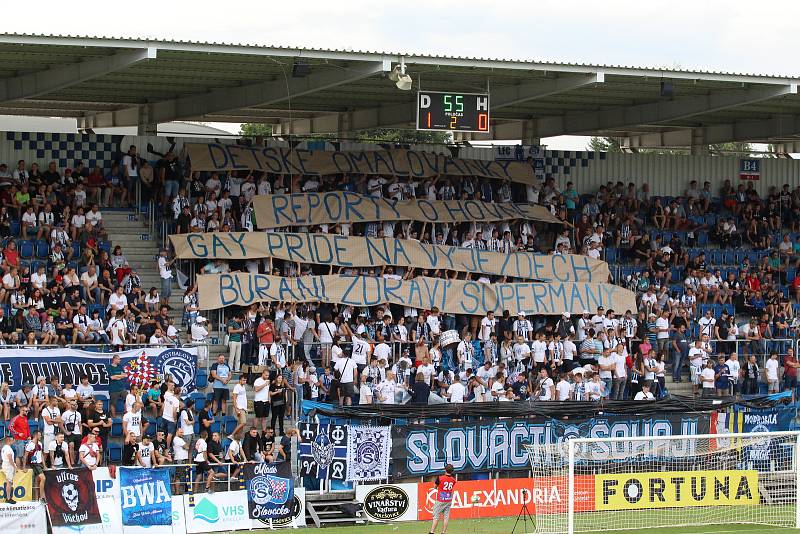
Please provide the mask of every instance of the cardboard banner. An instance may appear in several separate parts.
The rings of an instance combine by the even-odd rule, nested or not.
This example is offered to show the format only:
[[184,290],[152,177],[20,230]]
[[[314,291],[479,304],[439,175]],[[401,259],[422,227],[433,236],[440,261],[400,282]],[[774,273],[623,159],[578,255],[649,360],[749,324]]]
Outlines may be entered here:
[[435,270],[441,269],[544,281],[576,282],[607,282],[609,277],[608,263],[581,255],[542,255],[523,252],[504,253],[460,247],[423,244],[415,240],[383,238],[350,237],[336,234],[264,232],[240,232],[232,233],[215,232],[170,235],[169,237],[179,259],[216,259],[235,260],[271,257],[282,260],[311,264],[352,267],[380,267],[385,265]]
[[[68,380],[78,385],[80,376],[86,375],[97,396],[108,396],[110,377],[109,367],[114,354],[118,354],[130,380],[142,379],[142,369],[147,368],[155,375],[162,375],[170,374],[183,392],[190,393],[195,389],[197,365],[197,347],[187,347],[185,348],[149,348],[129,350],[116,353],[100,353],[63,348],[53,349],[7,349],[3,351],[3,357],[0,363],[0,382],[8,382],[12,389],[16,390],[26,383],[36,383],[36,377],[43,376],[49,381],[51,376],[57,376],[61,384]],[[141,362],[148,362],[144,367]]]
[[202,310],[216,309],[232,305],[246,306],[258,302],[321,302],[346,304],[361,307],[389,303],[420,309],[438,308],[445,313],[482,315],[491,310],[498,313],[509,309],[514,315],[520,311],[536,315],[581,314],[584,309],[593,310],[601,306],[619,311],[636,310],[636,300],[633,292],[611,284],[575,282],[541,282],[488,284],[474,281],[419,277],[407,280],[354,276],[325,275],[290,278],[238,272],[198,276],[199,306]]
[[[452,463],[458,473],[530,469],[529,456],[523,445],[529,443],[558,444],[571,437],[643,436],[704,434],[709,432],[711,416],[707,414],[669,414],[657,419],[619,416],[602,417],[564,422],[554,419],[536,419],[512,422],[503,420],[470,422],[455,422],[420,425],[392,425],[392,476],[413,477],[440,474],[447,463]],[[670,458],[690,457],[698,453],[696,444],[688,439],[665,448],[656,441],[647,444],[657,454],[668,454]],[[608,452],[607,448],[592,449],[592,460],[602,460]],[[647,456],[641,444],[636,444],[637,450],[630,453]]]
[[532,166],[523,162],[462,159],[435,153],[400,149],[368,151],[335,151],[296,149],[277,147],[256,147],[217,143],[187,143],[185,146],[194,171],[252,170],[278,174],[294,174],[322,176],[336,174],[389,175],[401,177],[424,178],[436,176],[448,176],[459,177],[472,176],[505,180],[532,185],[537,183]]
[[66,526],[96,524],[101,524],[101,519],[95,489],[95,483],[90,468],[78,468],[66,470],[51,470],[45,471],[45,494],[51,522],[53,526]]
[[449,223],[505,221],[519,219],[558,224],[565,224],[543,206],[531,204],[491,203],[473,200],[431,201],[423,199],[398,200],[365,196],[354,192],[335,191],[320,193],[258,195],[253,198],[257,228],[264,229],[293,226],[305,226],[326,224],[363,223],[379,221],[417,221],[427,223]]
[[172,524],[172,500],[170,474],[169,469],[161,468],[136,468],[124,467],[119,469],[120,485],[120,496],[123,525],[150,526],[161,525],[168,526]]

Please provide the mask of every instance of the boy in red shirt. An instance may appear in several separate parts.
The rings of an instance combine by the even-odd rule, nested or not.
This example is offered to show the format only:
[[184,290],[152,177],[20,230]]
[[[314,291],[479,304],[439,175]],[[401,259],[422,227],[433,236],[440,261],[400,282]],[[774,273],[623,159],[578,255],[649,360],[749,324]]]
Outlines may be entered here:
[[436,478],[435,485],[437,489],[436,500],[432,513],[433,519],[430,534],[434,534],[440,517],[443,523],[442,534],[447,531],[449,516],[455,485],[457,481],[453,475],[454,469],[453,464],[447,464],[445,468],[445,474]]

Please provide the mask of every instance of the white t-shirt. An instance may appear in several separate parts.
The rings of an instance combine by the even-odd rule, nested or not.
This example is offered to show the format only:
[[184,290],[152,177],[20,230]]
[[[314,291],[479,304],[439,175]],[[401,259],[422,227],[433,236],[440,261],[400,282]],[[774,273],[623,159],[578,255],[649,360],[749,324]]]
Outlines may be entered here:
[[[268,378],[266,379],[259,377],[254,382],[254,402],[269,402],[269,388],[270,382]],[[259,390],[258,388],[263,386],[263,388]]]
[[73,425],[71,433],[68,428],[65,434],[82,435],[82,429],[81,425],[82,421],[81,414],[77,412],[70,409],[65,411],[62,418],[65,428],[69,425]]
[[146,445],[141,442],[138,446],[138,450],[141,460],[142,466],[147,468],[152,467],[152,459],[154,448],[153,442]]
[[395,404],[395,395],[397,388],[397,384],[393,379],[392,381],[384,380],[376,388],[376,398],[380,404]]
[[174,436],[172,441],[173,453],[173,458],[176,462],[188,460],[188,451],[184,447],[186,443],[182,437],[178,436]]
[[551,400],[551,389],[554,385],[552,379],[548,377],[542,382],[541,387],[540,396],[540,400],[547,401]]
[[137,436],[141,436],[142,416],[141,411],[136,413],[129,411],[122,417],[123,421],[126,425],[127,432],[135,434]]
[[373,354],[379,361],[382,359],[386,360],[388,363],[391,359],[391,348],[388,344],[384,343],[378,343],[374,348]]
[[159,274],[162,279],[172,279],[172,273],[171,269],[167,265],[168,261],[166,257],[159,256],[158,261]]
[[352,358],[354,362],[360,365],[366,365],[368,360],[370,349],[369,343],[356,336],[353,336],[352,341]]
[[59,417],[61,413],[59,407],[53,407],[47,406],[42,409],[43,434],[55,434],[56,425],[47,423],[44,417],[45,416],[49,417],[51,420]]
[[[601,366],[607,366],[616,363],[613,358],[613,357],[605,355],[601,355],[598,360],[598,364]],[[612,378],[612,372],[608,370],[605,370],[600,367],[599,375],[601,379]]]
[[570,383],[565,380],[561,380],[556,386],[557,398],[560,401],[564,401],[569,400],[573,387]]
[[764,367],[766,370],[767,380],[778,380],[778,370],[779,364],[778,360],[769,359],[765,363]]
[[707,357],[706,351],[701,348],[695,347],[691,347],[688,353],[688,357],[691,365],[695,367],[702,367],[704,361]]
[[450,403],[463,403],[466,395],[466,389],[464,385],[459,381],[455,381],[448,388],[447,392],[450,397]]
[[[662,317],[658,317],[656,321],[657,339],[665,339],[669,338],[669,323],[668,319]],[[660,331],[663,329],[667,330],[664,332]]]
[[634,400],[638,401],[641,400],[654,400],[654,395],[650,392],[639,391],[639,392],[635,395]]
[[205,440],[200,437],[195,443],[194,447],[195,449],[195,454],[194,461],[198,463],[207,462],[204,452],[205,453],[207,449],[207,444]]
[[543,363],[546,358],[547,343],[540,340],[536,340],[531,343],[531,350],[533,354],[533,359],[535,363]]
[[[43,464],[42,447],[42,443],[40,442],[36,445],[33,441],[29,441],[25,446],[25,450],[29,455],[29,462],[33,464]],[[36,449],[38,444],[38,450]]]
[[[182,410],[179,416],[180,422],[181,427],[183,431],[185,437],[189,437],[193,435],[194,431],[194,418],[190,421],[188,412],[186,410]],[[188,458],[188,451],[187,454],[186,458]]]
[[14,460],[14,454],[13,450],[10,445],[4,445],[0,451],[0,455],[2,456],[2,468],[6,469],[15,467]]
[[627,376],[626,363],[626,358],[622,354],[618,353],[611,353],[613,358],[615,366],[615,378],[623,378]]
[[79,451],[79,458],[84,464],[88,466],[92,466],[97,465],[99,457],[99,446],[95,443],[91,444],[85,443],[80,446]]
[[49,442],[47,453],[54,453],[60,446],[63,455],[54,455],[54,463],[53,461],[55,467],[60,467],[64,465],[64,459],[69,453],[69,445],[65,440],[59,445],[55,439]]
[[[702,380],[702,388],[712,389],[716,386],[714,384],[715,376],[715,372],[713,368],[706,367],[702,370],[701,374],[701,378],[706,380]],[[711,381],[705,381],[709,379]]]
[[479,338],[482,341],[489,341],[491,333],[495,327],[496,319],[490,319],[487,317],[483,317],[481,321],[480,333]]
[[162,418],[170,422],[175,422],[175,418],[172,413],[176,413],[179,409],[180,404],[180,400],[174,393],[167,391],[164,395],[163,411]]
[[237,383],[233,389],[233,393],[236,399],[236,409],[247,411],[247,400],[246,389],[241,383]]
[[422,373],[426,383],[430,384],[432,376],[435,374],[435,367],[431,364],[425,364],[417,367],[417,373]]
[[340,384],[353,383],[353,372],[356,367],[355,361],[351,358],[342,358],[335,364],[335,369],[339,371],[341,375]]
[[735,383],[738,382],[740,371],[741,366],[738,360],[734,361],[735,360],[728,359],[725,363],[729,369],[729,380]]

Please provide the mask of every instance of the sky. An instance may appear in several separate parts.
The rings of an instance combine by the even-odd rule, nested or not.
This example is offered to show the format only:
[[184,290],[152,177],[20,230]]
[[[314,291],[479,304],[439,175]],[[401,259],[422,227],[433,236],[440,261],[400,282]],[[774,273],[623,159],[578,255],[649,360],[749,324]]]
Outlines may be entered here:
[[252,1],[224,2],[203,0],[166,2],[158,1],[81,0],[77,3],[49,0],[33,2],[8,2],[3,7],[2,32],[151,38],[275,45],[540,60],[633,66],[668,67],[736,72],[798,75],[800,67],[793,59],[800,44],[800,32],[796,31],[800,14],[800,2],[779,0],[761,3],[738,0],[606,1],[576,0],[482,1],[464,0],[405,0],[398,2],[307,0],[302,2]]

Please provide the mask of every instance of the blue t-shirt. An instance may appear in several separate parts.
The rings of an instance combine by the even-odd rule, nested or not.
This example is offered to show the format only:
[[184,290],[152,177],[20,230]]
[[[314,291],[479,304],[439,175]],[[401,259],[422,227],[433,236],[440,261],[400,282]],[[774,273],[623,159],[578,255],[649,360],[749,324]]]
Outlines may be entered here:
[[718,389],[727,389],[731,386],[729,380],[730,372],[729,367],[725,364],[719,364],[714,367],[715,374],[718,374],[719,376],[715,382],[715,387]]
[[[220,379],[225,379],[230,378],[230,374],[231,372],[230,367],[226,364],[217,362],[212,365],[211,371],[216,373],[214,375]],[[221,380],[215,379],[213,383],[213,389],[227,389],[227,385],[222,382]]]

